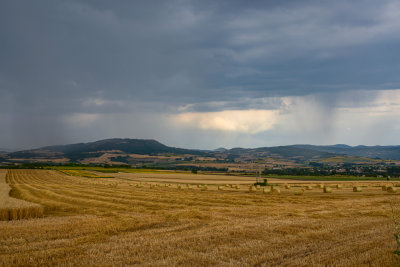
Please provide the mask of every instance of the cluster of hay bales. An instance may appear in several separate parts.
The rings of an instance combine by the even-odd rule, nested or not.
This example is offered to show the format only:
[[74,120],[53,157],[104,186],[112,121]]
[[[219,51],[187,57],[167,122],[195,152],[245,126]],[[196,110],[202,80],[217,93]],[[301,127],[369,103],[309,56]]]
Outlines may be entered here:
[[[322,184],[306,185],[294,185],[294,191],[291,191],[296,195],[304,195],[305,190],[312,190],[314,186],[321,189],[323,193],[332,193],[336,189],[342,189],[344,188],[342,184],[332,184],[326,185]],[[249,185],[248,192],[255,192],[260,191],[264,194],[281,194],[281,188],[277,185],[272,185],[265,187],[257,184],[255,185]],[[181,190],[197,188],[202,191],[208,190],[208,186],[203,184],[197,184],[193,185],[184,183],[186,184],[176,184],[177,188]],[[151,188],[164,187],[170,187],[172,184],[167,184],[145,183],[132,184],[128,183],[127,185],[132,186],[139,188],[143,187],[143,185],[147,185]],[[375,186],[380,186],[383,191],[390,193],[397,193],[398,191],[397,186],[400,186],[400,184],[384,185],[375,184]],[[235,189],[241,189],[240,185],[236,184],[226,184],[222,185],[217,185],[217,190],[220,191]],[[362,192],[364,188],[369,186],[355,183],[351,184],[347,184],[353,188],[353,192]],[[285,189],[292,189],[293,185],[287,184],[280,184]],[[117,183],[109,183],[108,186],[115,187],[117,186]]]
[[262,192],[265,194],[269,194],[271,193],[276,194],[280,194],[281,192],[278,186],[270,186],[272,187],[267,187],[263,188]]

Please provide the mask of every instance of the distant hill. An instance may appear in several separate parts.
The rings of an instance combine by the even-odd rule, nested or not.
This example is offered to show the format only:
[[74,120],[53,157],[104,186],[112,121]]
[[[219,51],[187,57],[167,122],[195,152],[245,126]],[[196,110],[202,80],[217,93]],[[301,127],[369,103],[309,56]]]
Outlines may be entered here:
[[48,156],[59,157],[64,157],[74,161],[75,160],[98,156],[107,151],[119,151],[125,153],[131,154],[154,155],[162,153],[185,154],[204,154],[205,152],[198,150],[193,150],[170,147],[163,144],[155,140],[119,138],[112,139],[107,139],[94,142],[65,145],[43,147],[38,149],[15,152],[9,154],[10,157],[19,158],[28,158]]
[[374,158],[385,159],[400,160],[400,146],[353,146],[355,147],[344,145],[321,146],[307,145],[293,145],[288,147],[290,147],[302,149],[306,149],[315,151],[332,153],[337,154],[348,155],[362,157]]
[[239,148],[235,148],[225,151],[225,153],[236,155],[247,155],[250,157],[280,157],[285,159],[289,159],[308,160],[319,158],[327,158],[332,157],[337,154],[333,153],[306,148],[299,148],[292,146],[278,146],[276,147],[263,147],[251,149]]
[[[230,149],[220,148],[213,150],[202,150],[186,149],[167,146],[155,140],[120,138],[107,139],[94,142],[71,144],[67,145],[49,146],[36,149],[7,153],[3,153],[3,158],[12,160],[23,161],[35,160],[36,161],[56,160],[69,161],[81,161],[92,162],[96,158],[101,158],[106,152],[111,161],[116,162],[121,162],[129,164],[136,160],[131,159],[132,154],[156,156],[169,154],[184,158],[191,158],[181,155],[188,155],[209,156],[221,159],[248,161],[264,158],[278,158],[284,160],[290,160],[298,162],[322,159],[343,155],[361,157],[376,159],[383,159],[400,160],[400,146],[350,146],[342,144],[328,146],[302,145],[294,145],[270,147],[250,148],[234,148]],[[144,162],[147,160],[143,159],[140,161]]]

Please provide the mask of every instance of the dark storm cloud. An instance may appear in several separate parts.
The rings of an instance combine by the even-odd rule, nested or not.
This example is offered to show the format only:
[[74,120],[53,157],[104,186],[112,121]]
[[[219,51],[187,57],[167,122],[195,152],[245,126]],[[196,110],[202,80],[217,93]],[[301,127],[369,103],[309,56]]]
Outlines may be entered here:
[[276,105],[275,100],[264,102],[260,98],[300,95],[324,92],[340,92],[357,89],[382,89],[399,88],[400,54],[393,52],[400,42],[399,4],[393,1],[150,1],[2,1],[0,5],[0,112],[11,129],[6,142],[26,139],[28,129],[37,124],[40,129],[29,133],[28,144],[35,144],[35,140],[49,140],[54,143],[68,139],[61,119],[73,113],[102,114],[155,111],[177,112],[173,107],[186,107],[199,111],[249,108],[270,107]]

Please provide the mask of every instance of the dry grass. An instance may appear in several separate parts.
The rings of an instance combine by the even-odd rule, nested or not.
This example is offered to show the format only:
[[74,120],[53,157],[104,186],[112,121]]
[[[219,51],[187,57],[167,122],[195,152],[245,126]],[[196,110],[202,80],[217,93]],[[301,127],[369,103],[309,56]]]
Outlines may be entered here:
[[[0,265],[9,266],[43,265],[94,266],[102,265],[179,266],[393,266],[398,262],[392,251],[396,249],[388,198],[398,198],[398,193],[391,194],[381,191],[380,185],[371,186],[358,193],[352,191],[353,183],[340,190],[332,189],[332,194],[325,194],[320,190],[306,190],[301,198],[293,194],[303,186],[293,184],[291,189],[282,190],[280,194],[263,194],[263,190],[248,191],[248,186],[241,190],[229,187],[219,192],[217,185],[208,186],[209,190],[202,191],[203,187],[181,190],[174,187],[156,186],[144,183],[142,189],[133,186],[136,182],[119,179],[105,179],[100,181],[64,175],[55,171],[25,170],[12,170],[9,182],[13,190],[13,196],[44,205],[46,218],[6,222],[0,222]],[[212,184],[226,184],[219,181]]]
[[18,199],[13,198],[9,196],[9,194],[11,189],[6,182],[6,176],[7,170],[0,170],[0,221],[4,221],[20,219],[32,218],[39,217],[43,216],[43,207],[39,205]]

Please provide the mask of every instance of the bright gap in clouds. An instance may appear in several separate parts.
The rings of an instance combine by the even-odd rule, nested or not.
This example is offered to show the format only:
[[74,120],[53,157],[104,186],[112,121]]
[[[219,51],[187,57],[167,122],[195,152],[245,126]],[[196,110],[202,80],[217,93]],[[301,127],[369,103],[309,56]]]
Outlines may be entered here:
[[355,91],[333,94],[314,94],[306,96],[280,97],[280,105],[270,109],[223,110],[212,112],[183,112],[172,116],[172,121],[178,128],[195,129],[222,133],[228,136],[236,135],[236,145],[243,146],[240,142],[244,136],[254,137],[254,146],[283,145],[298,143],[325,144],[346,143],[352,145],[398,144],[396,136],[400,136],[400,90],[384,90],[380,91]]
[[223,110],[225,111],[211,112],[192,112],[180,114],[174,117],[175,121],[180,124],[184,124],[206,130],[228,131],[232,132],[254,134],[272,129],[276,122],[279,112],[275,110]]

